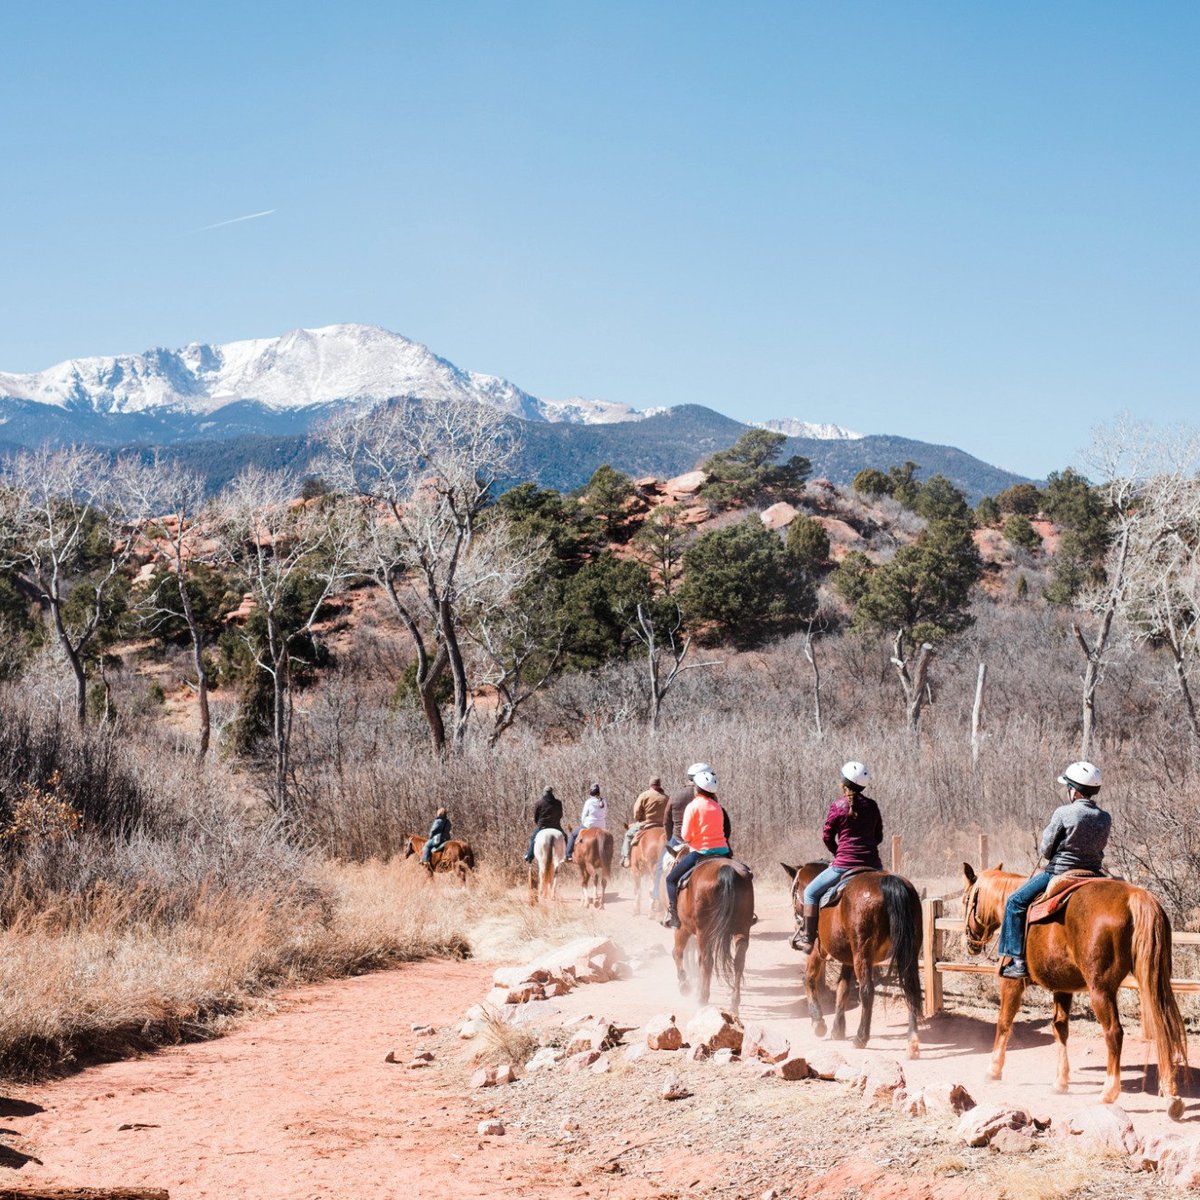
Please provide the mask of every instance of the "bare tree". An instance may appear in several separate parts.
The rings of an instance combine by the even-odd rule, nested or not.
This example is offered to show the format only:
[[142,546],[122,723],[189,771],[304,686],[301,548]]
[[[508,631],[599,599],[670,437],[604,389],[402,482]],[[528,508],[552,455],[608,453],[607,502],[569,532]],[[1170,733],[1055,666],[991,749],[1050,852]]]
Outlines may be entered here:
[[912,662],[905,649],[905,630],[901,629],[896,633],[893,643],[893,650],[890,661],[895,670],[904,695],[908,730],[915,736],[919,731],[921,713],[930,696],[928,681],[929,668],[935,652],[931,642],[922,642],[918,648],[916,660]]
[[40,601],[76,680],[76,718],[82,727],[87,721],[87,658],[108,616],[107,612],[132,549],[132,538],[123,536],[113,513],[114,494],[109,463],[97,452],[79,447],[53,449],[45,446],[17,454],[7,465],[2,515],[4,563]]
[[671,600],[657,605],[638,603],[636,610],[637,623],[631,627],[635,636],[641,641],[646,651],[649,689],[649,724],[652,735],[658,733],[662,704],[669,690],[680,674],[684,671],[721,665],[723,660],[710,660],[688,663],[686,660],[692,644],[692,635],[683,633],[683,612],[679,605]]
[[812,691],[815,731],[818,737],[823,737],[822,700],[821,692],[822,686],[821,672],[817,659],[816,647],[813,635],[816,616],[809,618],[806,626],[804,642],[802,647],[804,655],[811,667],[813,679]]
[[140,603],[152,623],[159,625],[165,620],[180,619],[186,624],[191,642],[200,728],[198,755],[202,760],[210,747],[209,679],[204,657],[209,642],[195,604],[195,567],[213,561],[218,550],[202,520],[207,500],[203,478],[155,458],[150,464],[129,455],[117,461],[115,473],[128,520],[139,530],[139,548],[168,569],[168,578]]
[[[460,399],[425,401],[405,399],[335,419],[324,433],[329,455],[322,471],[338,489],[362,498],[362,526],[356,565],[383,588],[392,610],[408,634],[416,654],[416,684],[435,753],[445,752],[448,735],[435,690],[447,670],[453,682],[453,713],[448,743],[461,749],[470,707],[467,670],[462,647],[463,625],[473,601],[465,584],[482,514],[491,502],[494,486],[512,462],[516,444],[504,413],[490,406]],[[487,573],[475,572],[473,583],[479,587]]]
[[293,710],[293,672],[300,661],[300,648],[310,637],[321,613],[330,598],[344,587],[350,575],[351,522],[330,496],[311,502],[296,501],[294,482],[287,474],[250,467],[243,471],[220,495],[216,508],[217,528],[226,558],[261,618],[261,633],[248,621],[245,638],[257,668],[269,675],[272,685],[272,735],[274,746],[273,803],[280,815],[287,809]]
[[1088,629],[1079,621],[1071,627],[1084,658],[1082,701],[1081,758],[1090,757],[1096,729],[1096,695],[1107,666],[1122,648],[1118,634],[1118,618],[1131,614],[1146,593],[1145,581],[1158,569],[1157,562],[1171,536],[1172,518],[1190,489],[1196,459],[1195,439],[1156,435],[1149,426],[1125,415],[1112,425],[1096,429],[1087,462],[1089,470],[1102,481],[1098,485],[1110,516],[1110,537],[1103,583],[1083,592],[1076,604],[1091,616]]

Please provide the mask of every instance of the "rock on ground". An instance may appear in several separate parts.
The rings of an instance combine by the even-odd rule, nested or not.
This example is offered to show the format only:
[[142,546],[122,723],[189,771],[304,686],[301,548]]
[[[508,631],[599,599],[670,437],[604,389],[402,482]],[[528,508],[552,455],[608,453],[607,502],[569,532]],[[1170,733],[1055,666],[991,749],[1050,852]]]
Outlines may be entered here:
[[987,1145],[1000,1130],[1006,1128],[1016,1130],[1028,1127],[1032,1124],[1026,1110],[1004,1106],[977,1106],[962,1114],[954,1135],[968,1146],[979,1147]]
[[1066,1127],[1069,1134],[1078,1136],[1082,1147],[1097,1153],[1118,1153],[1128,1156],[1134,1154],[1140,1147],[1140,1140],[1134,1131],[1133,1122],[1125,1111],[1118,1105],[1098,1105],[1089,1107],[1069,1117]]
[[687,1026],[687,1039],[693,1046],[702,1045],[710,1052],[726,1048],[741,1053],[743,1038],[743,1028],[741,1022],[730,1013],[714,1005],[708,1005],[698,1010]]
[[674,1014],[655,1016],[646,1026],[645,1044],[652,1050],[665,1051],[679,1050],[683,1044],[683,1035],[677,1024]]
[[892,1107],[894,1094],[905,1087],[906,1082],[903,1070],[896,1060],[884,1059],[871,1064],[866,1073],[863,1097],[864,1107]]

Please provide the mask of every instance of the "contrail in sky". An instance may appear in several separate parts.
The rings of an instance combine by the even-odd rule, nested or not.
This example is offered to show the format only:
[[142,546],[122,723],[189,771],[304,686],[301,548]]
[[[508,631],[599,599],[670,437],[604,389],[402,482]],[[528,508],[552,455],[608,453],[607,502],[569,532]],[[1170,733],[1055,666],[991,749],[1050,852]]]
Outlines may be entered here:
[[222,221],[199,228],[192,232],[202,232],[237,223],[256,219],[270,215],[278,210],[270,209]]

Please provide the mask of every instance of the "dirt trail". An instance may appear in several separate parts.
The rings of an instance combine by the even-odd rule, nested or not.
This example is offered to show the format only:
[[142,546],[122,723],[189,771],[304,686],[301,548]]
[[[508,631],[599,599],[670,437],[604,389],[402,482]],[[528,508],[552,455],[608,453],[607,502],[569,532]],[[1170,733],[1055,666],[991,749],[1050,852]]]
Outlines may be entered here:
[[[546,1072],[509,1089],[466,1090],[468,1044],[447,1030],[486,991],[495,963],[430,962],[297,991],[272,1015],[253,1019],[224,1039],[164,1051],[145,1059],[91,1068],[65,1080],[13,1093],[3,1112],[7,1144],[37,1158],[6,1177],[19,1184],[168,1187],[174,1200],[240,1196],[286,1200],[331,1197],[611,1196],[624,1197],[710,1194],[700,1180],[760,1179],[770,1167],[789,1191],[788,1169],[820,1168],[833,1196],[852,1175],[857,1194],[896,1197],[971,1195],[960,1186],[902,1185],[903,1147],[935,1145],[945,1135],[928,1123],[905,1123],[888,1113],[865,1120],[835,1086],[786,1085],[696,1063],[711,1090],[692,1107],[665,1105],[648,1089],[651,1066],[619,1064],[609,1076],[560,1078]],[[1095,1103],[1104,1062],[1094,1037],[1078,1037],[1072,1050],[1077,1082],[1070,1097],[1056,1098],[1049,1088],[1054,1056],[1043,1023],[1018,1030],[1003,1085],[982,1080],[991,1030],[983,1021],[949,1017],[924,1030],[925,1058],[904,1066],[913,1082],[962,1081],[979,1102],[1010,1100],[1054,1116]],[[665,933],[618,898],[600,918],[601,927],[646,964],[632,980],[584,987],[556,1001],[563,1019],[587,1011],[632,1025],[665,1010],[687,1020],[697,1002],[678,997]],[[798,992],[798,956],[788,948],[790,916],[783,894],[763,899],[751,949],[742,1016],[777,1024],[800,1048],[812,1042]],[[1139,1038],[1129,1031],[1125,1104],[1142,1135],[1168,1127],[1162,1100],[1140,1091]],[[903,1019],[899,1005],[877,1007],[877,1029],[866,1055],[904,1058]],[[618,1177],[612,1160],[649,1137],[661,1139],[660,1153]],[[788,1136],[750,1130],[749,1122],[771,1118],[821,1148],[806,1164]],[[419,1071],[383,1062],[393,1047],[407,1056],[424,1041],[437,1055],[433,1066]],[[477,1121],[493,1113],[503,1116],[510,1132],[498,1139],[476,1136]],[[412,1033],[413,1022],[428,1022],[442,1031],[435,1039]],[[888,1186],[862,1187],[863,1172]],[[1186,1122],[1197,1122],[1198,1106],[1190,1100]],[[1120,1195],[1139,1194],[1127,1180]],[[714,1122],[731,1131],[720,1139]]]

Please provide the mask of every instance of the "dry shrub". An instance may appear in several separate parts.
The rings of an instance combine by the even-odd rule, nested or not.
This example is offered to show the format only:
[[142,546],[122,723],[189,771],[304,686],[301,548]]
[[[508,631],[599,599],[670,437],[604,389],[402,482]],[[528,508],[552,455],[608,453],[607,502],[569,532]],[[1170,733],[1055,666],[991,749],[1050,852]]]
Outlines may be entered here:
[[538,1035],[527,1026],[515,1026],[505,1021],[502,1015],[491,1009],[485,1009],[480,1023],[479,1044],[476,1056],[477,1061],[496,1065],[508,1063],[518,1066],[528,1060],[538,1049],[541,1043]]

